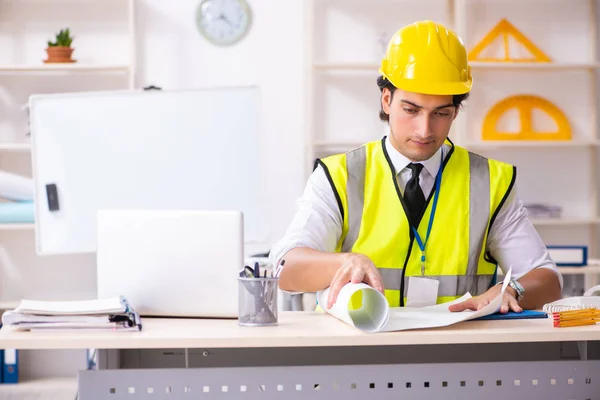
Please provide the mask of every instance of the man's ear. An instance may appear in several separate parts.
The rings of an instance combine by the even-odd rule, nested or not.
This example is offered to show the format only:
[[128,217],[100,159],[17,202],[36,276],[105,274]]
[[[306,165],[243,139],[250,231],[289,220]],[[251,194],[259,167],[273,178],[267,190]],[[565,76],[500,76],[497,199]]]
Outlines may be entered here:
[[385,113],[389,115],[390,114],[391,98],[392,100],[391,92],[388,88],[384,88],[382,92],[381,99],[381,105],[382,109]]

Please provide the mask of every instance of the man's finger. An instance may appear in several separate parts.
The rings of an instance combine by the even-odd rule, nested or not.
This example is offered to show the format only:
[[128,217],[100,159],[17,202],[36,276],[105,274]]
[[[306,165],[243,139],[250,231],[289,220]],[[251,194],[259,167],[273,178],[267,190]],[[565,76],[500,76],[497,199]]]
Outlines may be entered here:
[[328,303],[327,308],[331,308],[333,306],[337,299],[338,294],[341,289],[349,280],[348,274],[346,272],[342,272],[338,271],[334,277],[331,284],[328,299]]
[[366,274],[366,279],[365,279],[367,283],[375,289],[384,294],[384,286],[379,273],[376,271],[371,271]]
[[471,310],[476,310],[476,306],[475,302],[473,298],[472,298],[463,302],[449,306],[449,311],[454,312],[460,312],[468,309]]
[[509,301],[509,306],[512,311],[519,313],[523,311],[522,307],[520,307],[517,300],[511,296],[511,298]]
[[480,310],[489,304],[489,299],[483,299],[485,300],[481,300],[478,302],[477,311]]
[[500,309],[500,313],[502,314],[506,314],[509,310],[509,306],[510,296],[506,294],[504,294],[502,302]]
[[359,283],[363,282],[364,277],[365,277],[364,273],[361,269],[357,269],[352,272],[351,282],[354,283]]

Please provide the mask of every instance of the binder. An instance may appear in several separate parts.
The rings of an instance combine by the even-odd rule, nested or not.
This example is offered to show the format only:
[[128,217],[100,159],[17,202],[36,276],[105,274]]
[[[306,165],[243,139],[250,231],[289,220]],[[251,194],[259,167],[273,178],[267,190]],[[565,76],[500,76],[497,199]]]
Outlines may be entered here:
[[18,383],[18,349],[4,349],[3,375],[3,384],[11,384]]
[[477,320],[495,320],[518,319],[525,319],[546,318],[548,317],[546,312],[541,311],[529,310],[524,310],[519,313],[511,311],[507,312],[506,314],[496,313],[474,319]]
[[573,266],[582,267],[587,265],[588,261],[588,246],[570,246],[566,245],[564,246],[546,246],[551,257],[557,266]]
[[[0,349],[0,384],[4,383],[3,382],[3,378],[4,360],[4,350],[2,349]],[[2,328],[2,324],[0,321],[0,329]]]

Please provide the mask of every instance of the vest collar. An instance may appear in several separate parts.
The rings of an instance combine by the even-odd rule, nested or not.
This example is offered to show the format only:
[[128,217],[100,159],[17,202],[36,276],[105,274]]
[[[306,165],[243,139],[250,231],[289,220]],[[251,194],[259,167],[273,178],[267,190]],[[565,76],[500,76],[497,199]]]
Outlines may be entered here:
[[[392,144],[389,136],[385,136],[382,141],[383,143],[384,151],[391,166],[395,176],[410,164],[412,161],[395,149]],[[441,166],[440,161],[440,152],[442,152],[444,161],[451,155],[454,149],[454,144],[448,138],[441,147],[436,152],[433,156],[421,163],[430,175],[435,178]]]

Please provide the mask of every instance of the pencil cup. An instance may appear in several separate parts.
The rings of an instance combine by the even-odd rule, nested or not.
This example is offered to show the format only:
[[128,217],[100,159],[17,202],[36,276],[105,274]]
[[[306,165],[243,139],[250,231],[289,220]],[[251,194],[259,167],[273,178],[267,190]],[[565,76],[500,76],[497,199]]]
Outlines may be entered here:
[[278,282],[279,278],[262,278],[238,277],[239,286],[238,307],[238,324],[244,326],[270,326],[278,324],[278,308],[277,297]]

